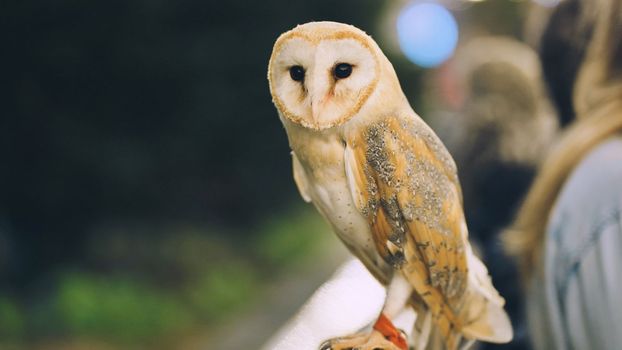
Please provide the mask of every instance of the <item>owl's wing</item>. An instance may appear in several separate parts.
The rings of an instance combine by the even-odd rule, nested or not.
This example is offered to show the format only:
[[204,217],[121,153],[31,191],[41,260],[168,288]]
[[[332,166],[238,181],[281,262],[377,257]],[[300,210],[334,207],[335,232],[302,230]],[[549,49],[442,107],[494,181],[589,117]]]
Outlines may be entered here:
[[460,327],[459,314],[467,284],[467,258],[466,254],[467,234],[455,164],[436,136],[423,122],[416,119],[387,118],[366,128],[357,134],[347,135],[345,156],[346,172],[352,196],[356,206],[368,219],[377,250],[386,261],[402,271],[433,313],[437,324],[445,334],[455,331],[454,327]]
[[302,166],[295,153],[292,150],[291,154],[292,156],[293,174],[294,180],[296,184],[300,194],[304,201],[308,203],[311,202],[311,197],[309,193],[309,184],[306,175]]
[[438,139],[421,121],[407,119],[388,118],[371,126],[347,141],[345,154],[346,172],[356,207],[368,218],[378,251],[387,262],[395,266],[402,266],[411,257],[405,256],[405,243],[411,239],[416,246],[415,257],[425,263],[426,276],[431,284],[449,298],[459,295],[464,289],[466,281],[467,265],[465,246],[467,235],[455,165]]

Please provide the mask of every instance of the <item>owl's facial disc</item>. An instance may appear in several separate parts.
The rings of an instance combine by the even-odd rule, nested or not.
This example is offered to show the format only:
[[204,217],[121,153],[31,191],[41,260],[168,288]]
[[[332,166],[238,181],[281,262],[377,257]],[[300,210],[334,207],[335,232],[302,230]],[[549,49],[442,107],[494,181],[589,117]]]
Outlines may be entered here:
[[284,117],[295,123],[311,129],[322,130],[343,124],[358,112],[373,90],[378,79],[379,71],[377,58],[369,45],[364,39],[346,32],[347,33],[337,33],[319,40],[312,40],[304,36],[292,36],[276,44],[270,66],[270,86],[274,101]]

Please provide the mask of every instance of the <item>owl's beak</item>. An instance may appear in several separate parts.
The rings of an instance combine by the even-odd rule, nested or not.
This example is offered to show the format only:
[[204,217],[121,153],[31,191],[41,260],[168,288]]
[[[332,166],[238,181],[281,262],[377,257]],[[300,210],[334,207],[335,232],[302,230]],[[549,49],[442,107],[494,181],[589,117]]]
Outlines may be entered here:
[[326,96],[318,97],[312,99],[311,105],[312,117],[312,122],[314,125],[316,129],[321,130],[321,125],[320,127],[322,117],[322,113],[325,107],[327,100],[328,100]]
[[312,121],[311,121],[317,130],[323,129],[322,124],[326,118],[325,114],[326,106],[327,101],[328,103],[328,98],[323,96],[322,98],[314,99],[311,105],[311,115]]
[[311,107],[312,115],[312,124],[317,128],[315,129],[319,129],[319,122],[321,107],[320,105],[320,101],[313,101]]

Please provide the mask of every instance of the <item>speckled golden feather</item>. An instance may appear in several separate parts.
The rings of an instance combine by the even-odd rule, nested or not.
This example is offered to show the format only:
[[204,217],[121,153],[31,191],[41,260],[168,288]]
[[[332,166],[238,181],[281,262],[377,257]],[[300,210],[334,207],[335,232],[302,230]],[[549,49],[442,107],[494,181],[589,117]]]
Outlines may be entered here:
[[453,349],[457,346],[464,323],[469,322],[468,313],[463,311],[466,299],[471,299],[473,293],[467,291],[467,259],[465,245],[468,244],[461,201],[461,194],[454,164],[434,134],[427,127],[422,129],[415,118],[388,116],[371,125],[360,133],[350,135],[346,142],[346,170],[351,180],[351,190],[357,206],[368,219],[377,250],[386,261],[403,272],[433,315],[435,324],[445,339],[447,348]]

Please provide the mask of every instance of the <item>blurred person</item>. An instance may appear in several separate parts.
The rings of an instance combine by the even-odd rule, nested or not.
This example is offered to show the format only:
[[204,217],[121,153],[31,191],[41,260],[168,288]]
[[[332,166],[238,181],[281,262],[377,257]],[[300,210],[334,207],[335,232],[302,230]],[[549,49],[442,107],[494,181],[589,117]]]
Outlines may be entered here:
[[540,51],[547,83],[560,115],[560,123],[567,128],[547,156],[512,226],[505,237],[507,249],[518,258],[526,285],[528,322],[534,347],[538,349],[618,349],[622,341],[622,299],[618,296],[622,282],[622,122],[622,0],[568,0],[561,3],[552,15],[542,38]]
[[514,206],[526,190],[535,169],[541,160],[543,152],[550,146],[558,127],[555,115],[543,84],[540,64],[536,53],[527,45],[508,37],[479,37],[471,40],[458,49],[450,64],[443,68],[434,78],[439,91],[434,93],[442,99],[430,121],[450,150],[459,167],[461,182],[464,186],[465,207],[475,238],[486,242],[511,220]]
[[459,47],[450,63],[433,76],[428,85],[438,87],[433,100],[440,100],[430,123],[446,144],[456,160],[464,193],[464,206],[472,238],[479,246],[482,257],[490,269],[493,281],[507,302],[507,310],[510,315],[515,331],[513,342],[504,345],[482,344],[482,348],[526,349],[529,345],[523,311],[523,302],[515,266],[502,250],[497,234],[510,223],[520,199],[526,192],[545,151],[550,145],[558,129],[555,113],[547,94],[537,53],[527,45],[509,37],[475,37]]

